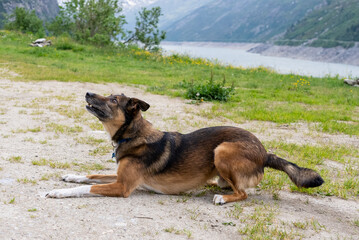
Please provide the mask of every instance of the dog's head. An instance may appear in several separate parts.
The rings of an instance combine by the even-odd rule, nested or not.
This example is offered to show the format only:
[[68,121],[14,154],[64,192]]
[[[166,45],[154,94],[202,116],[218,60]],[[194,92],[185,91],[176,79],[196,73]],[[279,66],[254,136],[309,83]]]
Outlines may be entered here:
[[140,115],[140,111],[145,111],[151,106],[143,101],[136,98],[130,98],[125,96],[124,94],[120,95],[111,95],[107,97],[98,95],[98,94],[88,92],[86,95],[86,100],[88,104],[86,108],[89,112],[98,118],[103,124],[105,128],[110,134],[111,136],[120,128],[125,124],[128,124],[139,115]]

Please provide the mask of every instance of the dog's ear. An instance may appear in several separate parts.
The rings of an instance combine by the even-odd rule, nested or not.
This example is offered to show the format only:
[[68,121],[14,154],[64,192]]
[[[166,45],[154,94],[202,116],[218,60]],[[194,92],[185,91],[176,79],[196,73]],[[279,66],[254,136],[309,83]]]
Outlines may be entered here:
[[147,111],[150,106],[149,104],[143,101],[136,98],[130,98],[128,102],[126,107],[129,112],[137,113],[138,110]]

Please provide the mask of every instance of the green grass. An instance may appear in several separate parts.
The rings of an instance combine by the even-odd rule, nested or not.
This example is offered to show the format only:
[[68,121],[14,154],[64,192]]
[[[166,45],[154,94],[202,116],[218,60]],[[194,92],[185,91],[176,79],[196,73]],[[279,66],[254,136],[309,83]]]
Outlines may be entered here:
[[42,181],[48,181],[50,179],[60,179],[61,175],[59,172],[54,172],[56,173],[44,174],[43,174],[39,180]]
[[21,156],[12,156],[7,159],[7,160],[12,163],[23,163],[22,158]]
[[[29,36],[8,32],[3,32],[3,36],[0,40],[0,49],[1,61],[8,68],[20,74],[22,80],[47,80],[93,82],[111,82],[146,85],[149,91],[154,93],[185,97],[187,89],[181,82],[193,82],[197,85],[205,84],[210,80],[212,71],[214,82],[222,82],[225,75],[227,83],[234,83],[234,90],[228,103],[216,102],[212,114],[220,114],[236,122],[247,120],[271,121],[276,123],[307,122],[321,123],[319,130],[332,133],[343,133],[351,135],[359,135],[358,127],[359,123],[359,89],[347,86],[337,77],[329,77],[319,78],[277,74],[265,68],[244,69],[231,66],[221,66],[203,59],[191,58],[187,56],[173,55],[167,57],[137,49],[116,49],[98,48],[78,44],[70,41],[76,47],[68,50],[59,50],[58,39],[53,39],[54,46],[45,48],[31,48],[26,45],[31,40]],[[65,108],[61,107],[55,111],[70,117],[71,113]],[[72,118],[81,118],[83,110],[75,111],[76,115]],[[66,95],[55,98],[63,100],[72,99]],[[36,108],[40,103],[35,102],[31,106]],[[78,48],[82,49],[74,51]]]
[[54,123],[50,123],[46,125],[47,131],[52,131],[56,133],[57,134],[61,133],[62,134],[66,134],[82,132],[83,130],[81,126],[76,125],[72,127],[64,125]]
[[[54,161],[50,159],[41,158],[40,160],[34,160],[32,161],[32,165],[39,166],[48,166],[55,169],[72,169],[79,172],[84,172],[97,171],[105,169],[105,168],[102,164],[96,163],[79,163],[75,160],[71,162],[62,162]],[[50,180],[48,179],[53,176],[48,175],[43,175],[41,179],[39,180]]]
[[97,163],[82,163],[72,162],[72,165],[75,166],[74,170],[80,172],[84,172],[97,171],[104,170],[105,168],[105,166],[101,164]]
[[275,217],[277,213],[276,209],[270,206],[263,205],[265,206],[261,206],[255,207],[254,212],[250,214],[242,215],[240,221],[245,225],[237,230],[242,236],[243,234],[243,239],[291,239],[298,238],[298,234],[292,232],[288,232],[284,229],[278,226],[275,221]]
[[7,203],[10,204],[15,204],[15,197],[14,197]]
[[110,154],[113,149],[113,147],[111,145],[107,144],[105,145],[101,145],[96,148],[92,150],[91,150],[89,154],[92,156],[97,156],[110,155]]
[[238,203],[233,204],[233,209],[230,210],[226,213],[228,217],[233,217],[231,218],[239,219],[241,216],[243,212],[243,207]]
[[41,128],[39,127],[34,127],[36,128],[32,128],[22,129],[12,130],[12,133],[26,133],[30,132],[34,133],[41,132]]
[[60,114],[69,118],[78,119],[80,119],[86,112],[86,111],[84,107],[74,108],[70,108],[69,105],[63,105],[56,107],[54,110]]
[[186,238],[191,238],[192,236],[192,232],[190,230],[186,229],[184,229],[180,230],[173,227],[169,227],[171,228],[166,228],[162,231],[169,233],[173,233],[177,235],[185,235],[188,237]]
[[71,168],[72,164],[67,162],[59,162],[43,158],[39,159],[41,160],[34,160],[32,161],[32,165],[39,166],[48,166],[55,169],[67,169]]
[[22,179],[17,179],[17,182],[21,183],[28,184],[36,185],[37,183],[37,181],[36,180],[32,180],[27,178],[20,178]]
[[[96,146],[96,145],[100,145],[102,143],[108,142],[104,139],[101,139],[90,136],[88,137],[81,137],[75,138],[76,142],[82,144],[86,144]],[[109,142],[108,144],[110,144]]]

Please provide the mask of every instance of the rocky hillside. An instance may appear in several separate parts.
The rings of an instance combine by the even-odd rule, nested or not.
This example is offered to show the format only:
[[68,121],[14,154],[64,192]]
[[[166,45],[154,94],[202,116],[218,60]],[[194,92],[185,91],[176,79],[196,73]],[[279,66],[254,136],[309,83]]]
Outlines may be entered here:
[[199,1],[187,0],[123,0],[122,3],[124,13],[126,17],[126,21],[128,22],[127,28],[132,30],[135,25],[136,16],[142,7],[152,8],[153,7],[160,6],[163,14],[160,19],[159,26],[162,29],[166,29],[174,23],[178,21],[185,16],[190,14],[195,11],[199,8],[213,1],[214,0],[203,0]]
[[259,0],[255,1],[251,0],[217,0],[209,3],[184,16],[166,29],[167,33],[167,40],[184,41],[209,41],[232,42],[263,42],[284,33],[289,27],[304,17],[314,9],[322,4],[324,0]]
[[285,45],[323,47],[329,48],[339,46],[347,48],[355,46],[355,42],[359,42],[359,0],[255,0],[203,0],[199,1],[181,0],[124,0],[124,9],[130,28],[134,25],[135,14],[144,6],[148,7],[157,6],[162,8],[163,16],[160,22],[160,27],[167,31],[167,40],[174,41],[201,41],[224,42],[258,42],[275,43],[279,45]]
[[33,10],[35,10],[36,14],[42,19],[44,20],[48,20],[54,18],[57,14],[59,10],[59,8],[57,0],[0,0],[0,27],[2,26],[2,22],[4,18],[4,14],[11,14],[16,7],[22,7],[26,9]]
[[290,27],[285,34],[282,40],[277,42],[289,45],[297,45],[306,44],[313,46],[333,47],[337,46],[350,47],[354,45],[354,42],[359,42],[359,0],[327,0],[323,6],[313,11],[298,22]]

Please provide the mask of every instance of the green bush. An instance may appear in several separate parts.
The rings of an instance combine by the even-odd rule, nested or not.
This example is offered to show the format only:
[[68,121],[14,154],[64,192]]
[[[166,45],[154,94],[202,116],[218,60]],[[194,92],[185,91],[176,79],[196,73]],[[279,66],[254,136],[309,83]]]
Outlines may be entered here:
[[30,32],[37,35],[38,37],[42,37],[45,36],[44,26],[43,25],[43,21],[36,15],[34,9],[33,11],[29,11],[23,8],[16,7],[16,8],[12,14],[8,16],[7,21],[5,25],[5,29],[9,30],[13,30],[20,31],[24,33],[26,33]]
[[231,94],[234,90],[234,84],[230,87],[225,87],[225,75],[222,84],[218,83],[215,83],[213,77],[213,72],[211,72],[211,79],[205,84],[196,84],[192,81],[191,83],[185,82],[182,83],[182,86],[187,89],[186,97],[190,99],[196,100],[199,101],[211,101],[215,100],[220,101],[224,101],[224,102],[228,101],[231,95]]
[[122,8],[118,1],[118,0],[71,0],[64,3],[64,7],[60,7],[60,13],[47,27],[50,33],[57,36],[66,33],[75,39],[79,41],[101,46],[111,45],[113,41],[118,39],[119,35],[124,36],[123,26],[126,22],[123,15],[121,15]]
[[71,50],[75,52],[80,52],[84,51],[84,47],[78,44],[69,38],[70,37],[64,36],[60,36],[62,37],[58,37],[54,43],[54,46],[59,50]]
[[139,16],[136,17],[136,24],[134,32],[130,31],[128,33],[127,39],[124,44],[130,44],[134,42],[136,43],[139,42],[143,45],[143,49],[153,51],[158,51],[160,42],[165,39],[166,35],[166,31],[160,31],[158,28],[159,18],[162,14],[161,13],[161,7],[154,7],[150,9],[144,8],[138,12]]

